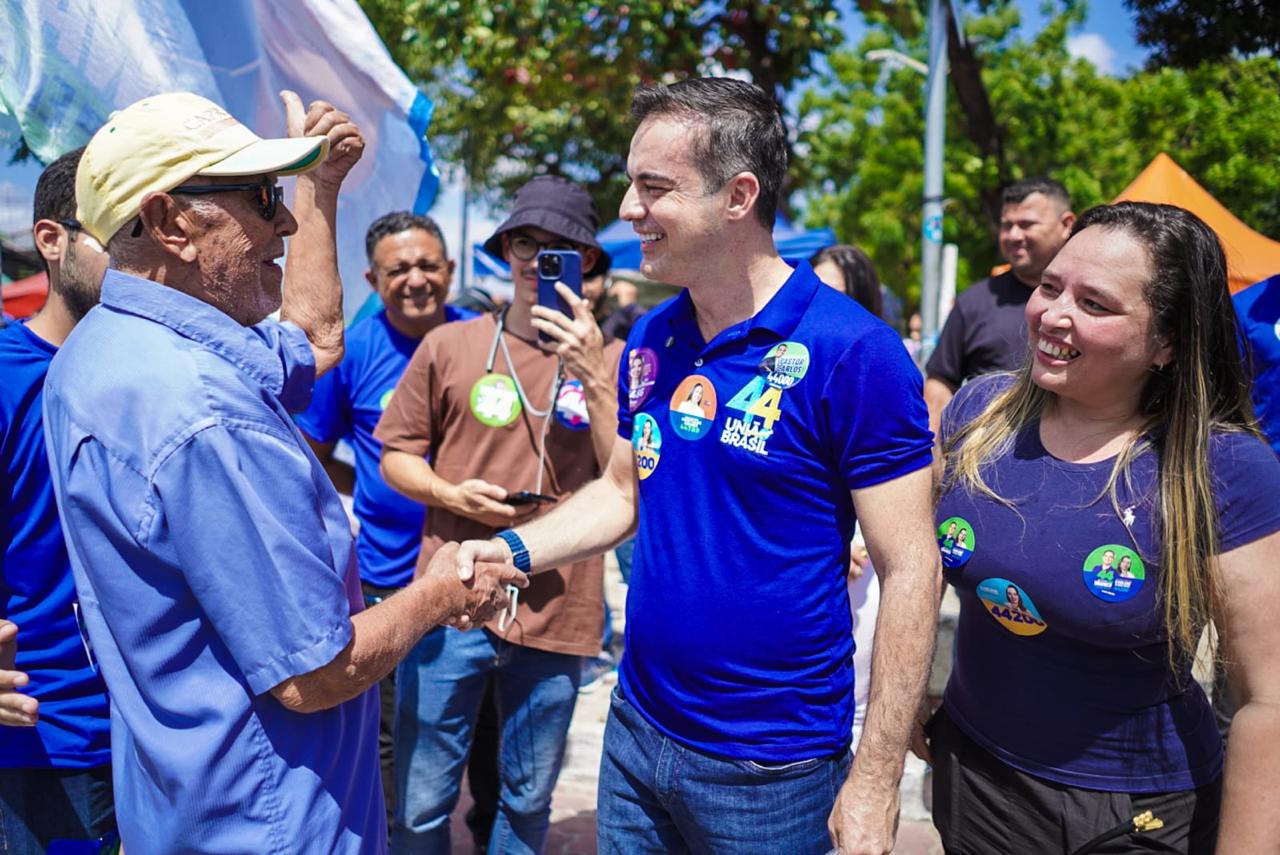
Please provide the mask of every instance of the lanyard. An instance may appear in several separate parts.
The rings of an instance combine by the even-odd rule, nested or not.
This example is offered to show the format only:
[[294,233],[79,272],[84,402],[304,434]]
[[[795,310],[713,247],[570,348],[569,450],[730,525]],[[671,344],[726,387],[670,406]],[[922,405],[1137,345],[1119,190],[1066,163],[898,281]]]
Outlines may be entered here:
[[[498,316],[495,334],[485,364],[485,374],[493,373],[498,350],[500,346],[521,403],[534,417],[547,420],[554,409],[563,379],[563,360],[558,357],[557,369],[551,388],[549,403],[546,410],[538,410],[525,392],[510,353],[504,335],[506,314],[509,308],[505,306]],[[545,452],[545,435],[548,422],[544,421],[543,435],[540,444],[540,464],[539,489],[541,476],[541,465]]]

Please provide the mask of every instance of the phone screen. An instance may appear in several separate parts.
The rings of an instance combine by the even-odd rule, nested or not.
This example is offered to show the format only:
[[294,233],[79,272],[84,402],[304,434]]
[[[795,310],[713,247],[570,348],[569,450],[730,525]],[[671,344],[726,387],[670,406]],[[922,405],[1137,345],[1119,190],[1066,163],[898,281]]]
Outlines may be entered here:
[[[560,297],[555,288],[556,282],[563,282],[577,296],[582,296],[582,265],[580,253],[575,250],[541,250],[537,256],[538,286],[538,304],[549,309],[557,310],[572,318],[573,314],[572,308]],[[539,331],[539,339],[544,342],[553,341],[548,337]]]

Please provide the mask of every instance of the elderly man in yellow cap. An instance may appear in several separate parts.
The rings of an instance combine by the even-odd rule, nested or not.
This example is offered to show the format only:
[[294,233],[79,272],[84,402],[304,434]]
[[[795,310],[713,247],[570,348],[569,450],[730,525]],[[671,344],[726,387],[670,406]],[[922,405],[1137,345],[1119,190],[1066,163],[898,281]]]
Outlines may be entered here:
[[[346,115],[319,101],[305,111],[296,95],[284,93],[290,137],[262,140],[219,107],[190,93],[145,98],[113,116],[88,144],[76,176],[77,215],[83,228],[111,252],[99,306],[89,312],[51,363],[43,404],[51,468],[87,636],[110,693],[115,791],[121,838],[128,853],[376,853],[385,850],[385,817],[378,763],[376,685],[426,630],[442,622],[482,619],[505,602],[505,585],[524,583],[519,572],[494,569],[473,585],[462,585],[449,567],[429,573],[379,606],[364,610],[350,529],[336,492],[289,416],[309,400],[314,377],[341,358],[342,327],[334,232],[338,188],[363,151],[363,140]],[[283,205],[277,176],[297,174],[296,217]],[[286,274],[277,263],[294,232]]]

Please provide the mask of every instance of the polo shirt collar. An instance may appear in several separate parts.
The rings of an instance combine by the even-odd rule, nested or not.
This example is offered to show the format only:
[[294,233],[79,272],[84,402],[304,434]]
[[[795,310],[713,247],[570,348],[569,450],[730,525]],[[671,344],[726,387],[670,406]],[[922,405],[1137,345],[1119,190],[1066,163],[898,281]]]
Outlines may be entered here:
[[285,377],[279,356],[272,351],[253,327],[245,327],[211,305],[173,288],[114,269],[108,269],[103,280],[101,303],[107,308],[144,318],[160,324],[218,354],[275,395],[283,393]]
[[[825,287],[814,273],[808,261],[801,261],[779,290],[761,310],[753,316],[722,331],[701,349],[704,353],[749,336],[757,330],[768,333],[770,340],[783,340],[791,336],[820,287]],[[697,326],[695,307],[687,288],[677,296],[671,317],[672,333],[682,338],[688,336],[694,341],[703,342]]]

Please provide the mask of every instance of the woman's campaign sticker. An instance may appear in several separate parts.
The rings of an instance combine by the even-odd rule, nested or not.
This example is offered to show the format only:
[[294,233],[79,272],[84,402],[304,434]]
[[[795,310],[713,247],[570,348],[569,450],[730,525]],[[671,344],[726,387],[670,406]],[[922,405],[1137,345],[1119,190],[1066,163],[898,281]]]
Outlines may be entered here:
[[978,584],[976,594],[993,618],[1012,633],[1022,636],[1033,636],[1042,633],[1047,627],[1028,595],[1021,587],[1003,578],[989,578]]
[[656,469],[660,459],[662,440],[661,432],[656,419],[645,413],[637,414],[634,424],[632,442],[634,455],[640,480],[647,479]]
[[522,410],[519,394],[512,379],[506,375],[491,373],[480,377],[472,387],[469,401],[471,411],[478,421],[490,427],[503,427],[514,422]]
[[711,382],[704,376],[695,374],[685,378],[676,389],[670,404],[670,422],[677,434],[686,439],[695,440],[702,438],[709,432],[715,416],[717,407],[715,390]]
[[566,381],[561,385],[556,404],[555,413],[558,422],[565,427],[577,431],[589,429],[589,418],[584,390],[581,381],[575,379]]
[[808,350],[803,344],[793,341],[787,341],[776,345],[768,351],[760,367],[769,385],[782,389],[788,389],[801,380],[807,372],[810,359]]
[[1098,547],[1089,554],[1083,566],[1085,584],[1094,596],[1106,602],[1122,602],[1136,595],[1145,584],[1145,567],[1140,557],[1132,549],[1119,545],[1111,544]]
[[949,517],[940,524],[937,531],[937,541],[944,567],[952,569],[960,567],[967,563],[973,553],[975,546],[973,527],[962,517]]
[[628,397],[629,409],[634,412],[649,396],[656,381],[658,370],[658,359],[655,352],[648,348],[636,348],[630,352],[628,359]]
[[380,410],[385,411],[391,400],[394,394],[394,388],[386,391],[379,399],[379,406]]

